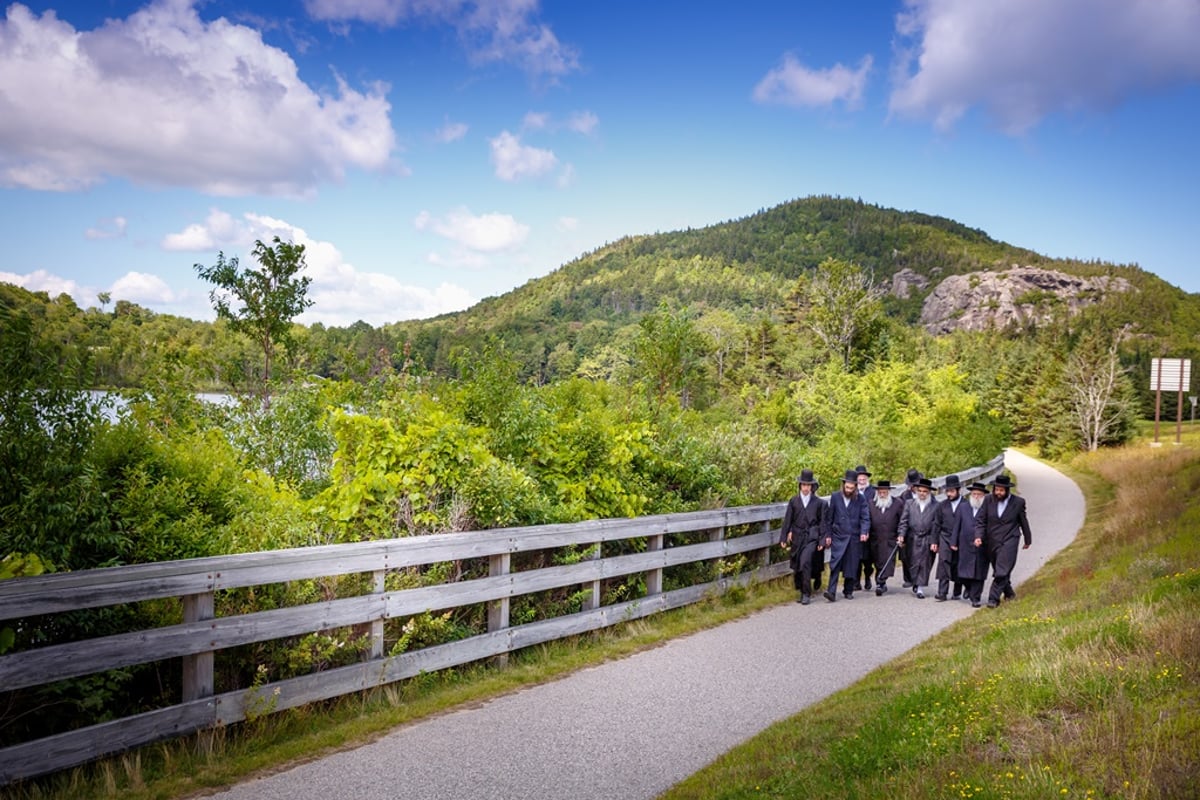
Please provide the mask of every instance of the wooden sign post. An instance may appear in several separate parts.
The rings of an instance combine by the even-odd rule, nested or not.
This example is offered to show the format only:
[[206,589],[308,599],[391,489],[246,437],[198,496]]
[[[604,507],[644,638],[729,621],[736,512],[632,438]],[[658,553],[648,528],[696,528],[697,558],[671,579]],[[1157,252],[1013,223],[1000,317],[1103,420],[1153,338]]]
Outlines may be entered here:
[[1190,390],[1190,379],[1191,363],[1190,359],[1172,358],[1157,358],[1152,360],[1151,375],[1151,390],[1156,392],[1154,441],[1151,446],[1159,446],[1159,427],[1162,391],[1177,391],[1177,419],[1175,444],[1181,444],[1182,417],[1183,411],[1183,395]]

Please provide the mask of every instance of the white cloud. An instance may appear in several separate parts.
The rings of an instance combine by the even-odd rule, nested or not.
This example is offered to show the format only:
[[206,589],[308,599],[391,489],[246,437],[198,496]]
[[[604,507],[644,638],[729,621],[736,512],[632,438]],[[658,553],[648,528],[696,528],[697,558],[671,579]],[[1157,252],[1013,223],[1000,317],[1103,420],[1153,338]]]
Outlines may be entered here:
[[214,208],[210,212],[204,223],[194,223],[187,226],[182,231],[166,235],[160,244],[163,249],[170,252],[186,251],[191,252],[200,252],[221,249],[231,246],[250,246],[255,238],[252,226],[247,222],[238,220],[228,213]]
[[470,128],[464,123],[452,123],[448,121],[435,133],[435,140],[440,143],[449,143],[463,139]]
[[387,27],[410,22],[431,22],[447,24],[455,28],[471,61],[482,64],[499,62],[515,64],[533,77],[553,81],[579,68],[578,52],[574,47],[561,43],[551,29],[537,20],[538,0],[306,0],[305,8],[316,19],[341,22],[357,21]]
[[108,239],[121,238],[125,236],[127,225],[127,219],[121,215],[116,217],[108,218],[99,220],[96,227],[85,230],[85,238],[92,240],[103,240]]
[[509,214],[492,213],[474,216],[464,206],[451,211],[441,219],[436,219],[426,211],[422,211],[413,222],[418,230],[433,232],[476,253],[491,253],[515,249],[525,242],[530,231],[530,227],[518,222]]
[[476,302],[468,290],[446,282],[433,289],[408,284],[388,274],[364,271],[347,262],[334,244],[311,237],[305,230],[280,219],[248,212],[239,219],[219,210],[213,210],[203,223],[188,225],[182,233],[166,237],[163,246],[171,242],[175,249],[196,249],[182,245],[209,243],[197,249],[206,250],[223,247],[239,251],[228,253],[229,257],[238,257],[245,267],[255,239],[270,242],[275,237],[305,246],[305,275],[312,279],[307,294],[314,304],[296,320],[305,324],[320,322],[327,325],[344,326],[360,320],[376,325],[407,319],[427,317],[464,309]]
[[577,217],[563,216],[558,219],[557,224],[557,228],[561,231],[568,232],[572,232],[578,229],[580,222]]
[[890,106],[892,113],[933,121],[940,130],[950,129],[971,107],[982,106],[1001,129],[1014,136],[1025,132],[1048,115],[1064,111],[1092,111],[1113,108],[1134,92],[1200,79],[1200,5],[1190,0],[1060,0],[1032,3],[1021,0],[906,0],[906,9],[895,18],[899,47]]
[[54,298],[64,293],[69,295],[81,306],[91,305],[95,300],[98,291],[81,285],[74,280],[62,278],[44,270],[38,270],[23,275],[0,271],[0,282],[13,284],[32,292],[46,292],[49,297]]
[[148,307],[158,305],[168,305],[176,303],[179,298],[163,279],[155,275],[132,271],[115,281],[110,291],[114,299],[124,299]]
[[55,191],[79,190],[116,176],[146,185],[191,187],[215,195],[271,194],[295,196],[311,193],[320,182],[340,179],[349,168],[390,169],[394,142],[385,85],[376,83],[360,93],[338,77],[336,93],[318,93],[300,80],[290,55],[264,43],[259,31],[221,19],[202,21],[189,0],[157,0],[126,19],[111,19],[92,31],[78,31],[49,10],[38,17],[22,4],[10,5],[0,25],[0,94],[6,105],[0,116],[0,185]]
[[496,176],[502,180],[514,182],[527,177],[538,177],[554,169],[559,162],[553,151],[522,145],[518,137],[507,131],[503,131],[496,137],[489,140],[491,151],[491,159],[495,169]]
[[585,135],[591,135],[599,123],[599,117],[590,111],[573,112],[569,117],[566,124],[569,130]]
[[574,184],[576,176],[576,172],[573,164],[565,164],[556,179],[556,186],[561,189],[565,189]]
[[781,64],[768,72],[753,90],[753,99],[759,103],[784,105],[798,107],[827,107],[840,100],[847,108],[856,108],[860,105],[867,78],[873,63],[872,57],[868,55],[863,58],[857,69],[851,69],[839,63],[828,69],[817,70],[804,66],[791,54],[786,54]]
[[547,112],[536,112],[530,111],[525,114],[522,121],[521,129],[525,131],[545,129],[549,124],[551,115]]

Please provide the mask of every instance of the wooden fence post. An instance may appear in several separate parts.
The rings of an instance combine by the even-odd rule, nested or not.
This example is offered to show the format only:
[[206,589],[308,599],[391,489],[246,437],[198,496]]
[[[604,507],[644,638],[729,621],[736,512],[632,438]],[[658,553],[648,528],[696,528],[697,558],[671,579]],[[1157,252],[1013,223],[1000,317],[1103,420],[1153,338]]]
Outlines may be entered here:
[[[585,599],[582,605],[582,610],[591,610],[599,608],[602,604],[601,589],[601,583],[598,579],[591,583],[589,596]],[[598,541],[594,546],[594,552],[588,556],[586,560],[598,560],[602,558],[601,552],[602,548],[602,544]]]
[[[384,653],[385,621],[381,618],[370,622],[370,635],[371,639],[370,658],[375,659],[381,659]],[[385,580],[386,570],[376,570],[372,572],[373,580],[372,594],[383,594],[385,590]]]
[[[208,651],[182,657],[183,674],[182,699],[187,702],[213,696],[214,692],[214,651]],[[215,612],[214,592],[183,596],[183,621],[187,623],[213,619]]]
[[[489,633],[507,629],[510,625],[510,614],[511,600],[508,596],[488,602],[488,629]],[[494,577],[509,574],[511,569],[511,554],[506,553],[489,556],[489,576]],[[496,662],[501,666],[506,666],[508,662],[508,653],[496,655]]]
[[[646,594],[648,597],[661,594],[663,590],[663,569],[660,567],[646,573],[645,584],[646,582]],[[647,537],[647,551],[649,552],[662,550],[664,545],[664,534],[655,534]]]
[[[708,530],[708,540],[711,542],[717,542],[723,540],[725,536],[726,529],[723,525],[722,527]],[[724,582],[724,558],[720,558],[715,562],[716,570],[714,580]],[[725,587],[723,583],[720,583],[722,593]]]

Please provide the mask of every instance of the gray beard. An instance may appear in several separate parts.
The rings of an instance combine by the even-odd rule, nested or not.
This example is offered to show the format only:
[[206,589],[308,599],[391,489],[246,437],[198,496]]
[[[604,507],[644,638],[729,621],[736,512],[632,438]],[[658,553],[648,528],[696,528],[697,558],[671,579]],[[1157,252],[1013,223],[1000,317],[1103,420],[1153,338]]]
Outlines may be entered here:
[[894,500],[890,495],[886,497],[882,497],[877,494],[874,503],[879,510],[884,511],[888,509]]
[[982,506],[983,502],[983,498],[976,499],[976,498],[972,496],[968,500],[973,510],[978,511]]

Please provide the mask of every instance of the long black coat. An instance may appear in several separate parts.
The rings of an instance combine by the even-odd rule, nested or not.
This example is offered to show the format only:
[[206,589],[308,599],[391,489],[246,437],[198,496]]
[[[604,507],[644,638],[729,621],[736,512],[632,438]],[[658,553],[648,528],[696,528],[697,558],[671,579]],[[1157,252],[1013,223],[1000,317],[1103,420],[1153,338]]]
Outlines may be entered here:
[[986,580],[989,565],[986,544],[976,547],[975,542],[977,537],[976,514],[967,499],[959,503],[956,515],[954,536],[958,547],[957,573],[961,580]]
[[958,557],[956,536],[957,514],[957,509],[968,502],[960,496],[957,501],[952,501],[948,498],[939,501],[936,509],[934,521],[934,528],[938,552],[939,574],[942,569],[941,564],[950,564],[950,578],[956,578]]
[[833,541],[830,546],[830,567],[831,573],[841,570],[850,576],[857,569],[861,555],[860,537],[868,535],[870,526],[869,514],[865,498],[856,492],[850,499],[848,505],[841,492],[836,492],[828,499],[829,507],[825,536]]
[[976,535],[982,539],[993,567],[993,575],[997,578],[1007,578],[1015,566],[1022,536],[1027,547],[1032,543],[1032,535],[1027,516],[1025,499],[1009,493],[1003,516],[998,513],[998,503],[994,495],[988,495],[976,518]]
[[783,518],[780,535],[780,544],[787,544],[789,533],[791,534],[790,554],[793,570],[800,569],[797,561],[803,551],[810,547],[815,550],[817,544],[822,544],[828,511],[828,502],[814,493],[810,498],[806,508],[803,504],[800,493],[793,496],[788,504]]
[[870,538],[874,548],[872,556],[879,580],[884,580],[893,576],[895,563],[895,549],[897,542],[899,525],[904,505],[903,501],[892,497],[892,501],[886,510],[882,510],[873,502],[869,504]]

